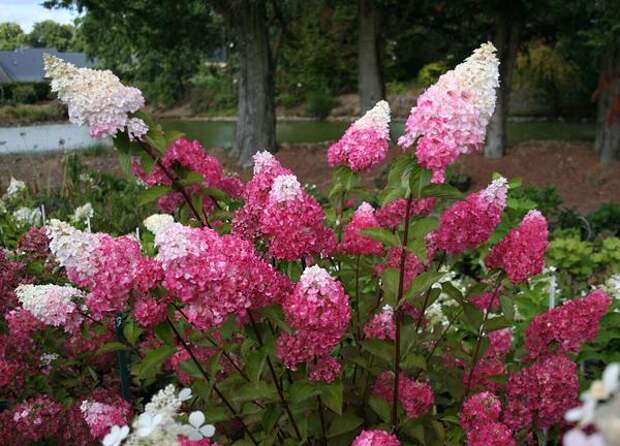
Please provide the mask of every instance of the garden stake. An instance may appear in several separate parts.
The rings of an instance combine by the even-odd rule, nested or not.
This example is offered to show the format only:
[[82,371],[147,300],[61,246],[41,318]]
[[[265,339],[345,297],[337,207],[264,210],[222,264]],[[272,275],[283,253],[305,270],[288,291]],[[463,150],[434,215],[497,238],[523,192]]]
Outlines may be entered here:
[[[131,401],[130,382],[126,352],[125,350],[120,350],[117,352],[118,366],[121,384],[121,393],[123,398],[127,401]],[[116,334],[118,341],[124,343],[123,328],[123,317],[122,313],[118,313],[115,317],[114,322]]]

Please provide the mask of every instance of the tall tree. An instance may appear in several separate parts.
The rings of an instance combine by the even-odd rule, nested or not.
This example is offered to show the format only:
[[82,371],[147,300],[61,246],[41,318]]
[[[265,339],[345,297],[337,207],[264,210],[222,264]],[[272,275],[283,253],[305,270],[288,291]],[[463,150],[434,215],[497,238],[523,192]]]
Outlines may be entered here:
[[260,150],[276,151],[275,130],[276,119],[275,114],[274,60],[270,39],[266,0],[212,0],[213,5],[225,16],[233,32],[239,59],[239,77],[238,112],[235,139],[232,155],[243,165],[249,164],[253,154]]
[[0,50],[13,50],[23,45],[25,35],[21,27],[17,23],[9,22],[2,22],[0,25]]
[[30,33],[26,36],[25,41],[29,46],[41,48],[54,48],[60,51],[66,51],[71,49],[74,33],[74,26],[67,24],[63,24],[50,20],[35,23]]
[[497,92],[496,107],[488,128],[485,156],[494,159],[501,158],[504,154],[507,144],[507,131],[506,127],[509,108],[510,97],[512,89],[512,79],[519,47],[520,37],[525,21],[525,7],[520,1],[512,1],[506,3],[500,2],[496,9],[494,44],[496,46],[500,63],[500,87]]
[[381,12],[380,5],[377,4],[376,0],[359,0],[358,57],[358,88],[360,99],[360,107],[362,113],[373,107],[378,100],[382,99],[385,95],[385,91],[381,68],[380,44]]

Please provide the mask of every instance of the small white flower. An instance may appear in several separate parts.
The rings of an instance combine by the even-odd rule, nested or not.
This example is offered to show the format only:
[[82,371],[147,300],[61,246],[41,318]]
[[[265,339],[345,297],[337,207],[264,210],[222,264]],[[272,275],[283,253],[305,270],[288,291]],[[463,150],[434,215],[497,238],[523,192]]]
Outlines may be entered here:
[[153,433],[156,428],[160,425],[163,419],[162,415],[158,414],[152,415],[148,413],[144,413],[139,416],[136,426],[136,434],[140,437],[147,437]]
[[174,222],[174,218],[170,215],[166,214],[154,214],[144,219],[143,223],[147,230],[148,230],[154,234],[156,234]]
[[179,393],[178,395],[178,399],[183,402],[184,401],[190,400],[193,397],[191,388],[183,388]]
[[563,438],[563,446],[606,446],[605,440],[601,435],[597,433],[589,435],[578,429],[572,429],[565,434]]
[[75,209],[72,218],[72,220],[77,222],[81,221],[85,221],[90,218],[92,219],[94,215],[94,210],[90,202],[87,203]]
[[14,196],[25,190],[26,190],[26,186],[25,182],[18,180],[13,177],[12,176],[8,187],[6,191],[5,196],[9,198]]
[[103,438],[102,442],[103,446],[120,446],[123,440],[128,436],[129,432],[129,427],[125,426],[119,427],[121,426],[113,425],[109,433]]
[[199,440],[205,437],[210,438],[215,434],[215,427],[209,424],[205,424],[205,418],[204,414],[200,411],[193,411],[189,416],[189,425],[184,425],[184,431],[187,435],[190,440],[194,441]]

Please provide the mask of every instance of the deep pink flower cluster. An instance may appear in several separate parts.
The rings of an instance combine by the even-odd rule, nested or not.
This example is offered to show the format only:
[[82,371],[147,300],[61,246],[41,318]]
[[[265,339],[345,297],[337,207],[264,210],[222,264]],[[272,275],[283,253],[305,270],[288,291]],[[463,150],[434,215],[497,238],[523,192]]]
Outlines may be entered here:
[[382,430],[365,430],[360,433],[353,441],[352,446],[400,446],[400,443],[396,435],[387,432]]
[[533,210],[526,215],[518,227],[511,230],[508,235],[493,247],[484,261],[489,268],[502,268],[513,283],[523,282],[530,277],[540,273],[544,266],[544,255],[548,245],[548,229],[546,219],[539,211]]
[[492,233],[500,222],[502,213],[506,205],[507,191],[507,183],[505,178],[496,179],[485,189],[479,192],[471,194],[464,200],[456,202],[441,215],[438,229],[434,233],[433,237],[437,248],[451,254],[460,253],[474,248],[487,241]]
[[[426,383],[414,380],[401,373],[399,379],[399,386],[398,398],[407,416],[414,419],[419,417],[430,409],[434,403],[434,395],[430,386]],[[390,371],[383,371],[377,378],[372,390],[373,394],[389,402],[393,401],[394,379],[394,373]]]
[[509,427],[505,424],[498,422],[490,422],[492,423],[485,424],[476,429],[469,431],[467,435],[468,446],[516,446],[517,444]]
[[243,318],[248,308],[269,304],[278,303],[291,287],[288,279],[258,257],[253,244],[234,235],[221,236],[210,228],[190,228],[177,223],[172,223],[158,230],[154,239],[159,252],[157,258],[164,272],[163,284],[172,296],[176,297],[185,304],[184,312],[192,323],[199,328],[208,328],[222,324],[230,314],[236,314]]
[[[204,186],[210,188],[218,188],[233,197],[240,197],[243,189],[243,184],[237,177],[224,175],[223,169],[216,158],[208,154],[206,150],[198,140],[190,141],[185,138],[179,138],[169,146],[161,161],[168,170],[177,166],[196,172],[202,176]],[[151,172],[147,175],[136,158],[132,166],[133,173],[149,186],[160,185],[172,186],[172,181],[159,165],[154,165]],[[182,197],[180,192],[172,192],[158,203],[166,212],[170,212],[183,201],[178,199]],[[205,196],[203,204],[205,210],[209,211],[214,207],[211,198]],[[199,188],[194,185],[187,188],[189,194],[198,192]]]
[[383,252],[383,246],[380,242],[362,234],[362,230],[380,227],[375,214],[373,207],[364,201],[355,212],[351,220],[344,229],[343,239],[339,247],[340,251],[347,254],[360,255],[381,255]]
[[489,346],[485,354],[486,357],[504,357],[509,351],[512,345],[513,338],[511,329],[509,328],[502,329],[493,331],[488,334],[489,342]]
[[306,192],[302,190],[301,186],[294,175],[280,175],[273,180],[268,200],[260,218],[260,232],[270,243],[268,252],[269,256],[285,260],[295,260],[313,254],[329,254],[335,249],[336,241],[333,230],[324,225],[325,214],[319,203]]
[[507,403],[503,417],[505,422],[514,432],[518,432],[520,429],[534,425],[538,428],[547,428],[563,420],[564,412],[578,405],[579,385],[576,364],[563,355],[554,355],[539,360],[531,366],[512,374],[509,378],[506,389]]
[[568,301],[561,305],[537,316],[532,320],[525,333],[526,360],[530,360],[556,352],[578,352],[583,343],[594,340],[598,333],[601,319],[607,313],[612,299],[601,290],[595,290],[585,297]]
[[329,355],[318,360],[316,364],[312,364],[309,369],[308,376],[308,380],[315,382],[333,383],[340,375],[342,370],[342,365],[334,358]]
[[361,118],[351,125],[339,141],[331,145],[328,151],[328,164],[333,167],[340,164],[346,165],[356,172],[369,170],[383,163],[386,158],[389,146],[389,137],[390,110],[388,102],[381,100]]
[[290,170],[282,167],[280,163],[273,155],[265,151],[254,154],[254,166],[253,177],[245,186],[242,195],[245,201],[244,206],[235,212],[232,224],[233,229],[233,233],[247,240],[253,241],[260,236],[260,218],[267,204],[273,181],[277,176],[292,174]]
[[[405,266],[404,289],[405,291],[409,289],[413,280],[421,273],[425,271],[425,266],[418,258],[415,254],[407,250],[406,249],[405,258]],[[374,266],[375,275],[381,276],[386,268],[391,268],[400,269],[401,256],[403,251],[401,247],[392,247],[388,249],[385,263],[380,263]]]
[[38,395],[35,397],[24,401],[16,406],[13,410],[13,414],[14,428],[25,438],[32,441],[38,441],[52,437],[58,433],[62,419],[61,415],[64,411],[62,405],[58,402],[44,395]]
[[155,280],[159,278],[158,273],[158,265],[151,259],[142,256],[139,242],[130,236],[124,236],[115,239],[107,235],[102,235],[98,248],[90,259],[94,273],[87,282],[91,292],[86,296],[85,302],[89,309],[95,316],[99,317],[107,313],[118,312],[125,309],[131,290],[146,292],[155,285]]
[[479,295],[469,297],[469,302],[477,308],[482,311],[491,310],[489,311],[494,311],[498,309],[500,305],[500,297],[504,287],[500,285],[497,289],[491,292],[486,292]]
[[50,253],[49,248],[50,240],[44,227],[40,227],[32,226],[29,230],[20,237],[17,246],[17,252],[21,253],[25,253],[30,261],[39,260],[46,260]]
[[[404,222],[406,214],[407,200],[403,198],[399,198],[386,204],[376,211],[375,215],[382,228],[393,230]],[[431,197],[412,200],[410,211],[410,216],[423,216],[428,215],[431,213],[437,198]]]
[[28,311],[22,308],[17,308],[10,311],[3,316],[7,322],[9,335],[22,343],[27,344],[32,343],[32,334],[35,332],[44,328],[44,324],[37,319]]
[[484,391],[476,394],[468,398],[463,405],[460,417],[460,424],[466,432],[474,429],[479,426],[500,420],[502,408],[501,402],[496,395],[488,391]]
[[2,249],[0,249],[0,311],[3,315],[6,311],[6,310],[16,305],[16,297],[14,291],[20,281],[20,274],[19,274],[23,267],[21,263],[10,260]]
[[166,312],[167,308],[165,302],[157,300],[151,297],[145,297],[136,301],[133,315],[136,322],[145,328],[153,327],[166,319]]
[[485,139],[486,127],[493,112],[495,101],[495,89],[498,85],[498,61],[495,55],[495,48],[490,44],[483,44],[463,63],[440,77],[439,81],[417,98],[417,105],[413,107],[405,125],[405,134],[399,138],[398,144],[405,149],[417,142],[416,156],[421,166],[433,170],[433,182],[438,183],[444,182],[445,168],[463,154],[473,153],[481,148]]
[[383,340],[387,339],[391,340],[395,340],[395,330],[394,311],[392,307],[388,305],[385,305],[380,312],[376,314],[368,321],[364,327],[364,335],[368,338],[373,338]]
[[[282,304],[286,322],[297,331],[293,334],[284,333],[278,340],[278,355],[289,369],[294,367],[300,362],[328,355],[345,332],[351,317],[351,310],[348,299],[341,284],[330,276],[328,272],[316,265],[305,269],[299,282],[291,294],[286,297]],[[318,342],[321,344],[312,345]]]

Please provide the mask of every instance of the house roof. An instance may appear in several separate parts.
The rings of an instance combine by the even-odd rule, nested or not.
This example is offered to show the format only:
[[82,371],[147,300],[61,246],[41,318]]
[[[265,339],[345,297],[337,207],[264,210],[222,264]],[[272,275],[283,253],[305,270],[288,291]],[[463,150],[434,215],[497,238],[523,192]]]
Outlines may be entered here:
[[0,51],[0,82],[39,82],[44,81],[43,54],[46,53],[56,56],[79,67],[90,67],[94,65],[94,61],[88,58],[85,53],[75,52],[60,52],[54,49],[48,48],[24,48],[11,51]]

